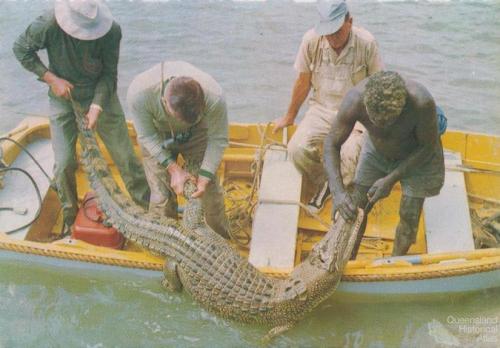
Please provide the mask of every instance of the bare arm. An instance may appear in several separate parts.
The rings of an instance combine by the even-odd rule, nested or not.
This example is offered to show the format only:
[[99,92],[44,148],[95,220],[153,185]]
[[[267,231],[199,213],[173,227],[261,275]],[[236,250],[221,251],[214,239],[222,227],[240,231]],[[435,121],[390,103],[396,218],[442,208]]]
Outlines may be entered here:
[[300,72],[295,82],[292,93],[292,98],[288,108],[287,115],[292,121],[295,119],[300,108],[307,97],[309,93],[311,86],[311,73]]
[[357,116],[356,112],[357,106],[357,100],[359,100],[359,92],[351,90],[345,97],[336,116],[333,121],[331,129],[329,133],[325,138],[324,143],[324,163],[325,169],[328,175],[330,189],[335,195],[340,194],[345,192],[340,167],[341,162],[340,155],[341,147],[347,139],[351,133],[357,120]]
[[311,88],[311,73],[307,72],[300,72],[294,84],[292,94],[292,98],[290,103],[288,109],[287,113],[282,117],[280,119],[276,120],[276,124],[273,130],[274,133],[281,129],[285,127],[293,124],[296,117],[300,108],[304,102],[308,95]]
[[339,110],[332,124],[331,130],[324,140],[324,166],[328,176],[330,190],[333,194],[335,198],[335,205],[334,209],[338,209],[344,218],[350,220],[354,218],[356,209],[350,197],[346,192],[343,182],[342,174],[340,170],[341,162],[340,153],[341,147],[350,135],[358,118],[359,110],[358,110],[361,98],[358,90],[350,90],[344,98]]

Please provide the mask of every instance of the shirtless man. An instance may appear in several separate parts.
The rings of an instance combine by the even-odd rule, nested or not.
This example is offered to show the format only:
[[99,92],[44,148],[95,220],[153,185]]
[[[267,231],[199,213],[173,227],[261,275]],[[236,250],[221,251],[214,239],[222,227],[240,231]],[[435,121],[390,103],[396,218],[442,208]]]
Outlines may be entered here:
[[[424,199],[438,194],[444,182],[444,162],[442,146],[438,132],[435,102],[426,88],[417,82],[402,78],[398,73],[387,71],[377,73],[361,82],[347,93],[341,105],[337,118],[333,119],[331,130],[325,139],[324,148],[324,161],[329,181],[330,188],[336,198],[334,212],[338,211],[346,220],[352,220],[356,215],[356,207],[363,208],[367,215],[374,204],[381,199],[387,197],[396,183],[400,180],[403,193],[400,204],[400,220],[396,232],[392,256],[404,255],[415,240]],[[355,176],[353,193],[348,192],[343,184],[340,169],[340,149],[357,121],[364,125],[368,132],[363,146]],[[358,236],[353,255],[356,256],[366,225],[366,218]]]

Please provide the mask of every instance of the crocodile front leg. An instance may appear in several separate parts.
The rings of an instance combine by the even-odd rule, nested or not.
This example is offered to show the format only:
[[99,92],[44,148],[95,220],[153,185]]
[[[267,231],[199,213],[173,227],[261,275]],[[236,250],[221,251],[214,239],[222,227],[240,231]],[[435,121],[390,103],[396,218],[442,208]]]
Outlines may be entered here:
[[163,268],[164,278],[161,283],[163,287],[170,291],[175,292],[180,292],[183,287],[177,272],[177,265],[178,265],[176,261],[171,259],[166,259],[165,263]]

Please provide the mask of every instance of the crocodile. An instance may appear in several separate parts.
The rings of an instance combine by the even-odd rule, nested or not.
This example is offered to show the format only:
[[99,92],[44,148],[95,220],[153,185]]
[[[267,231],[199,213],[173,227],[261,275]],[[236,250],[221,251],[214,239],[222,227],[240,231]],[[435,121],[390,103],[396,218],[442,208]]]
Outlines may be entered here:
[[[306,259],[285,279],[268,276],[261,272],[240,255],[229,243],[206,225],[200,199],[189,199],[185,207],[182,222],[147,211],[137,205],[118,187],[100,150],[93,131],[86,129],[81,107],[73,102],[79,130],[79,139],[81,146],[81,160],[92,188],[95,192],[100,207],[107,217],[107,222],[111,224],[127,238],[138,243],[152,252],[166,258],[163,285],[172,290],[184,290],[208,311],[227,319],[248,323],[262,324],[272,328],[267,337],[272,337],[290,328],[308,312],[330,296],[335,291],[352,251],[364,215],[362,210],[358,211],[357,218],[351,222],[346,221],[340,216],[323,237],[314,247]],[[188,198],[195,189],[193,182],[186,182],[184,195]]]

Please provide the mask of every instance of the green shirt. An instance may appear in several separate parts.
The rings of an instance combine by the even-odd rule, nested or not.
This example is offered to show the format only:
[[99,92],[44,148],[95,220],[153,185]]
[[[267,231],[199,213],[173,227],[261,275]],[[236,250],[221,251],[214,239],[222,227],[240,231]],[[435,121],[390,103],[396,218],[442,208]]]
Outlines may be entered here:
[[[121,27],[114,21],[111,28],[103,37],[96,40],[79,40],[65,33],[57,24],[53,10],[39,17],[29,25],[25,32],[20,35],[13,45],[13,50],[16,57],[25,68],[34,73],[40,78],[49,70],[57,76],[66,80],[75,85],[71,95],[78,100],[85,100],[92,99],[94,103],[101,106],[116,91],[117,79],[117,69],[121,36]],[[45,66],[38,56],[37,51],[45,48],[48,54],[49,68]]]
[[128,90],[127,97],[127,102],[130,114],[137,132],[139,141],[159,163],[164,164],[173,159],[173,155],[166,149],[162,147],[164,139],[171,138],[171,132],[175,134],[188,130],[191,126],[178,120],[166,112],[162,106],[160,98],[163,83],[170,78],[177,76],[187,76],[192,78],[200,84],[203,90],[205,99],[205,106],[199,118],[199,128],[206,128],[208,139],[207,147],[200,170],[200,175],[211,178],[216,171],[221,161],[223,153],[228,143],[228,124],[226,104],[221,87],[211,76],[188,63],[181,61],[165,61],[163,67],[163,78],[161,74],[161,63],[135,77]]

